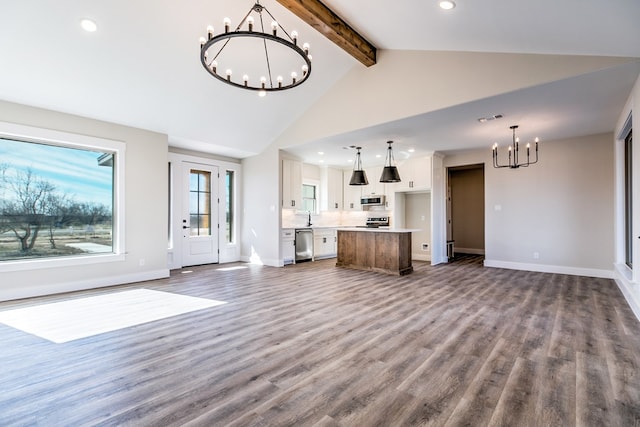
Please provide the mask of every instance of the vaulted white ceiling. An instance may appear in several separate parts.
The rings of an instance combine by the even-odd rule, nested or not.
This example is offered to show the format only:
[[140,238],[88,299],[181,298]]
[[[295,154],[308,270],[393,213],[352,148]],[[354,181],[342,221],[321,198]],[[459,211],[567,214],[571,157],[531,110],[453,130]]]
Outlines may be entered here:
[[[144,0],[128,1],[69,0],[62,4],[43,0],[0,0],[0,99],[31,105],[146,129],[167,134],[171,145],[240,158],[259,153],[280,137],[353,70],[367,69],[273,0],[261,0],[287,29],[296,29],[302,38],[310,43],[314,61],[309,81],[296,89],[259,98],[252,92],[239,90],[220,83],[206,73],[199,62],[199,37],[205,35],[206,25],[220,26],[225,15],[237,22],[252,7],[253,1],[221,0],[177,2]],[[301,141],[288,149],[309,161],[315,162],[319,145],[334,149],[353,143],[380,143],[393,138],[424,151],[461,149],[490,144],[499,130],[508,138],[509,119],[534,122],[541,115],[556,117],[540,136],[547,139],[610,131],[640,70],[640,3],[636,0],[597,1],[591,0],[483,0],[458,0],[454,11],[439,10],[436,0],[401,0],[383,3],[360,0],[343,1],[326,0],[326,4],[381,50],[492,52],[633,57],[637,60],[593,72],[456,105],[412,117],[396,118],[342,134]],[[479,130],[468,118],[496,113],[505,114],[505,120]],[[97,33],[85,33],[78,23],[87,16],[98,23]],[[317,126],[322,126],[322,117],[317,117]],[[415,75],[396,78],[421,78]]]

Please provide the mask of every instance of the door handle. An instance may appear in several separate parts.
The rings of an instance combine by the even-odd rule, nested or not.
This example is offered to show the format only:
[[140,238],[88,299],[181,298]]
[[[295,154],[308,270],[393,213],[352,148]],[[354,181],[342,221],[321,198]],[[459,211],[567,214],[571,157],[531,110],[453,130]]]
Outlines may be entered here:
[[187,226],[182,225],[184,226],[181,228],[186,229],[191,228]]

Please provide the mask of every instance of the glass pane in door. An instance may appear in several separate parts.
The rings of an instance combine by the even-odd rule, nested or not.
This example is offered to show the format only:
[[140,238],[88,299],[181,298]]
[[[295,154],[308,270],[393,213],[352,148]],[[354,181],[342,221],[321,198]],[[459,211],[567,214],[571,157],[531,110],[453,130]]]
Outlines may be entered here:
[[190,227],[190,236],[207,236],[211,235],[211,223],[210,219],[211,213],[211,196],[210,192],[211,184],[211,173],[207,171],[191,170],[190,175],[190,193],[189,197]]

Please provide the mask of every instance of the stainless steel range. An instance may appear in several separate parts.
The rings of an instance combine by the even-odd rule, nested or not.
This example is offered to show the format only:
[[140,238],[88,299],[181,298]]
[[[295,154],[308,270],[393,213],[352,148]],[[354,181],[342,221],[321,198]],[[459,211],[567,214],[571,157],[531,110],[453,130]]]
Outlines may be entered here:
[[366,220],[366,227],[371,228],[388,227],[389,225],[389,217],[387,216],[382,216],[380,217],[368,217]]

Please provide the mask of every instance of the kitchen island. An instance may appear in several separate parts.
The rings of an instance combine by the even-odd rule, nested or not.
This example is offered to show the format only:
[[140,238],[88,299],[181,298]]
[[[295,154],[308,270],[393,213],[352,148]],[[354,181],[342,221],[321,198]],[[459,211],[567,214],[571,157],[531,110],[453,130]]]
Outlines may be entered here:
[[365,228],[339,228],[337,232],[337,259],[336,266],[362,270],[366,270],[396,275],[404,275],[413,272],[411,257],[411,232],[419,230],[407,229]]

